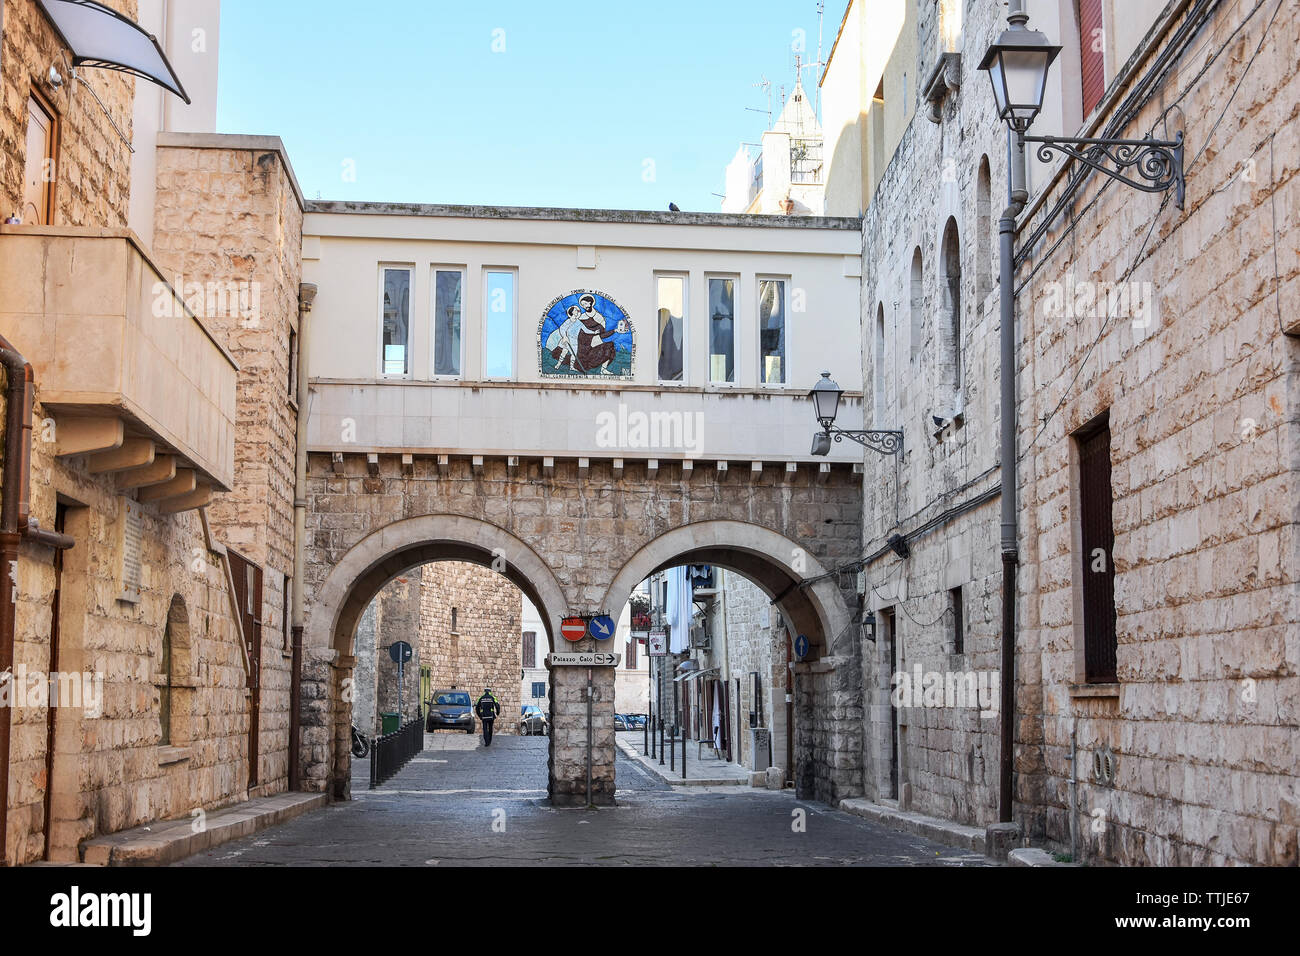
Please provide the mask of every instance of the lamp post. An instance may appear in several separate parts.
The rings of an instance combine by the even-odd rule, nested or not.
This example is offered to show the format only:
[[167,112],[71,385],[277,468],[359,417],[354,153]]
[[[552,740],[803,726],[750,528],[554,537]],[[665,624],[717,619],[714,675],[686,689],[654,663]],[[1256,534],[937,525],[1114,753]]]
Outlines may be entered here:
[[1181,131],[1174,140],[1031,136],[1026,133],[1043,107],[1049,68],[1060,50],[1041,32],[1028,29],[1024,0],[1009,0],[1008,27],[988,49],[978,68],[989,73],[999,117],[1008,125],[1011,142],[1008,170],[1010,203],[999,220],[1000,272],[1001,434],[1000,438],[1001,492],[1002,612],[999,821],[1013,821],[1013,771],[1015,711],[1015,607],[1018,552],[1016,441],[1017,364],[1015,356],[1014,299],[1016,221],[1028,197],[1024,187],[1024,143],[1039,143],[1038,159],[1049,163],[1058,151],[1117,181],[1147,192],[1162,192],[1173,186],[1178,209],[1184,202],[1183,136]]
[[814,435],[811,454],[815,456],[824,456],[829,453],[832,441],[839,442],[846,438],[886,455],[897,455],[903,451],[903,432],[899,430],[849,430],[837,428],[834,424],[843,390],[830,377],[830,373],[826,371],[808,394],[813,401],[815,416],[823,431]]
[[999,115],[1008,125],[1020,144],[1027,142],[1039,144],[1038,157],[1042,162],[1051,162],[1057,151],[1133,188],[1155,193],[1175,187],[1175,205],[1181,210],[1184,204],[1183,135],[1180,131],[1174,140],[1098,138],[1074,138],[1058,136],[1030,136],[1027,132],[1042,108],[1050,66],[1061,50],[1061,46],[1051,44],[1042,32],[1026,28],[1028,16],[1021,8],[1008,15],[1009,26],[988,49],[978,68],[989,74]]

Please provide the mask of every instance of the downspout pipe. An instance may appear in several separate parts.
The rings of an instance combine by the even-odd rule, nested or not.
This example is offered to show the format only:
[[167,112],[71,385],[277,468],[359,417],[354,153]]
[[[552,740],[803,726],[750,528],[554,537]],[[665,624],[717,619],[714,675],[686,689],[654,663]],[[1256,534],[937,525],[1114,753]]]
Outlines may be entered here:
[[[4,684],[12,680],[16,619],[17,575],[22,475],[24,463],[22,458],[23,423],[31,365],[1,337],[0,359],[6,371],[6,415],[2,494],[0,494],[0,688],[10,691]],[[0,865],[8,864],[7,817],[11,747],[12,707],[4,706],[0,715]]]
[[292,607],[292,633],[288,785],[290,791],[300,791],[301,685],[305,612],[304,591],[305,569],[305,542],[308,400],[309,317],[318,288],[314,283],[300,283],[299,303],[297,390],[297,422],[295,456],[294,525],[294,565]]
[[[16,624],[17,583],[19,544],[24,538],[37,544],[62,550],[70,549],[76,542],[71,536],[40,528],[39,522],[30,515],[29,486],[30,457],[34,394],[34,374],[31,365],[4,336],[0,335],[0,361],[6,372],[6,403],[3,474],[0,492],[0,689],[12,679]],[[0,867],[7,864],[7,819],[12,707],[5,706],[0,714]]]

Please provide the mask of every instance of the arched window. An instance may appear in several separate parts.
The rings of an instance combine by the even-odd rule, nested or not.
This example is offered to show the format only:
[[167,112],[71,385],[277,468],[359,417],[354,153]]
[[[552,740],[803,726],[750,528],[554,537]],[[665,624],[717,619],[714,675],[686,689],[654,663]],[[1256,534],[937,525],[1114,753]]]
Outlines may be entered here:
[[182,703],[178,687],[178,676],[188,673],[189,651],[189,627],[188,614],[184,601],[180,595],[174,595],[170,605],[162,636],[159,668],[154,678],[159,694],[160,744],[164,746],[181,745],[188,743],[186,730],[181,724]]
[[941,246],[940,268],[941,280],[941,306],[936,332],[936,348],[939,368],[940,402],[944,412],[955,412],[961,409],[962,364],[961,359],[961,286],[962,280],[958,228],[955,218],[950,217],[945,225]]
[[977,309],[992,291],[992,274],[994,255],[994,237],[998,228],[993,216],[991,197],[991,179],[989,159],[986,155],[981,157],[977,177],[975,222],[976,250],[976,287]]
[[910,353],[912,361],[916,361],[920,353],[923,342],[923,270],[921,249],[918,245],[914,251],[911,268],[910,293],[910,328],[911,332]]

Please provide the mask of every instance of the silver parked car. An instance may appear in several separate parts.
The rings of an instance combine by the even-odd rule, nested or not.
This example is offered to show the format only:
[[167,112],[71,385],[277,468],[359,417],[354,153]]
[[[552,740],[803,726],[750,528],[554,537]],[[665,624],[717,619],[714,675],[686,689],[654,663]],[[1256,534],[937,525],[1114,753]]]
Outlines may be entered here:
[[548,731],[547,717],[537,705],[521,705],[521,718],[519,726],[519,735],[547,735]]

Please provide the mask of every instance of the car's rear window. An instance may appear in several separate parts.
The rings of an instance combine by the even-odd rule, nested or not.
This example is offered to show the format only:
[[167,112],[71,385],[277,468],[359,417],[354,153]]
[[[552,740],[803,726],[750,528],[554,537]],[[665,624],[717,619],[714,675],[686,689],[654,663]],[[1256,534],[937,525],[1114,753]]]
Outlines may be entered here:
[[451,691],[446,691],[442,692],[437,692],[434,696],[434,702],[438,705],[447,705],[470,706],[470,701],[468,693]]

